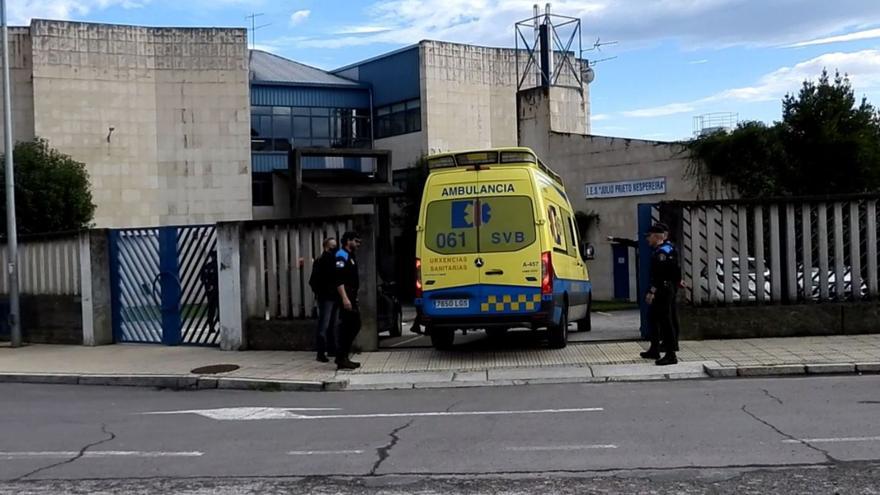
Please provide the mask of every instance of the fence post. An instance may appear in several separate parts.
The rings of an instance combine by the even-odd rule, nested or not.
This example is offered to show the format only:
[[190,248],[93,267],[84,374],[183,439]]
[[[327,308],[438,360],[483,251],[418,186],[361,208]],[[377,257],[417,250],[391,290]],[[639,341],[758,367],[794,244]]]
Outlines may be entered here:
[[220,319],[221,337],[220,346],[222,350],[244,350],[246,346],[246,322],[245,301],[246,292],[242,288],[242,283],[244,276],[242,265],[242,224],[234,222],[217,224],[218,258],[219,269],[218,277],[220,300]]
[[373,215],[368,217],[359,217],[358,224],[353,227],[361,235],[362,244],[358,253],[358,259],[361,260],[359,267],[360,287],[360,298],[359,307],[361,314],[362,327],[354,345],[362,351],[378,351],[378,322],[377,293],[378,289],[377,270],[377,262],[378,256],[376,234],[373,221],[376,219]]
[[109,231],[101,229],[82,232],[79,237],[79,243],[82,319],[83,345],[92,346],[104,345],[113,343],[110,264]]

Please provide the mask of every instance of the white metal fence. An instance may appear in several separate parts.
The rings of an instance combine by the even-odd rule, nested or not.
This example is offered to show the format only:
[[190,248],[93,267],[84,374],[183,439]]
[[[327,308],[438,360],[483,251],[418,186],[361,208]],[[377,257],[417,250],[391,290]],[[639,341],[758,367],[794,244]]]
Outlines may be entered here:
[[[19,285],[21,293],[27,295],[81,295],[80,246],[80,236],[76,233],[66,235],[31,239],[25,238],[19,239]],[[3,267],[3,274],[0,278],[0,294],[9,294],[9,282],[5,272],[8,265],[8,253],[4,242],[0,247],[0,267]]]
[[681,218],[679,241],[683,252],[682,267],[687,299],[692,305],[761,304],[787,302],[832,302],[874,299],[878,298],[878,198],[873,197],[836,201],[801,201],[757,203],[751,202],[689,203],[672,203],[673,212]]
[[308,318],[312,316],[315,305],[314,295],[309,287],[308,282],[315,261],[321,256],[323,240],[329,237],[340,238],[344,232],[352,228],[352,220],[341,219],[335,220],[262,225],[258,223],[244,224],[244,248],[242,254],[242,264],[245,273],[246,301],[246,316],[269,319],[280,318]]

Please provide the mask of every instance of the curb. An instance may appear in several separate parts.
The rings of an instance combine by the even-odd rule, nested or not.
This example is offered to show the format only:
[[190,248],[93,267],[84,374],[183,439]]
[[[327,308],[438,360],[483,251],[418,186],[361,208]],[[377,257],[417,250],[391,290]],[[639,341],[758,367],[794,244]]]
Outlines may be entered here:
[[193,375],[120,375],[98,374],[54,374],[0,373],[0,383],[115,386],[161,388],[175,390],[206,390],[211,389],[273,391],[340,391],[347,387],[347,381],[323,381],[270,380],[224,377],[205,377]]
[[705,373],[713,378],[750,377],[771,377],[801,375],[814,375],[869,374],[875,374],[880,373],[880,362],[873,362],[869,363],[826,363],[804,364],[770,365],[742,366],[724,366],[716,364],[704,364]]
[[[424,379],[395,381],[386,379],[375,382],[351,383],[347,380],[312,381],[276,380],[215,376],[181,375],[144,375],[130,374],[120,375],[100,374],[0,373],[0,383],[75,385],[139,387],[179,390],[245,390],[273,392],[298,392],[393,390],[492,387],[512,387],[530,385],[571,384],[588,384],[719,378],[880,374],[880,362],[794,364],[780,365],[724,366],[714,362],[703,362],[703,372],[692,372],[595,376],[586,373],[576,376],[543,376],[539,373],[532,377],[512,375],[508,377],[491,379],[487,371],[451,373],[453,377],[458,376],[459,380]],[[486,380],[475,379],[486,372]],[[362,378],[370,374],[354,375]]]

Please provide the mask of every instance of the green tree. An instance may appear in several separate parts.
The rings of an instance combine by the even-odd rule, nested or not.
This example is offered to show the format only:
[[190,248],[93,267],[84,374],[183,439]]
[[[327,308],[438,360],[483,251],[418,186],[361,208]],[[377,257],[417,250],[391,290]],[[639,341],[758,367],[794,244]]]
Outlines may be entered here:
[[[14,150],[14,164],[17,226],[19,234],[33,234],[76,230],[88,228],[94,216],[95,206],[92,200],[89,178],[84,164],[50,147],[46,140],[38,138],[32,141],[16,143]],[[6,228],[5,174],[0,174],[0,223],[5,234]]]
[[692,159],[692,172],[701,182],[718,177],[726,185],[733,186],[744,197],[857,193],[880,190],[880,114],[865,98],[857,105],[850,80],[837,72],[832,80],[824,70],[817,82],[806,81],[797,95],[789,94],[784,98],[782,120],[769,126],[759,122],[745,122],[731,132],[719,132],[700,137],[687,143]]

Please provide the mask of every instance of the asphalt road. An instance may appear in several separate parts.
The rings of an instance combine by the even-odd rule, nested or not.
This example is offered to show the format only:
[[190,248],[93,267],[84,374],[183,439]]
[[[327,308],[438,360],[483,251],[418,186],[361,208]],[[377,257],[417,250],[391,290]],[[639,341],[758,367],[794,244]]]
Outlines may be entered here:
[[18,385],[0,385],[0,493],[220,493],[599,493],[669,491],[684,493],[880,493],[880,376],[849,377],[716,380],[461,389],[326,393],[274,393],[219,391],[179,392],[119,388]]

